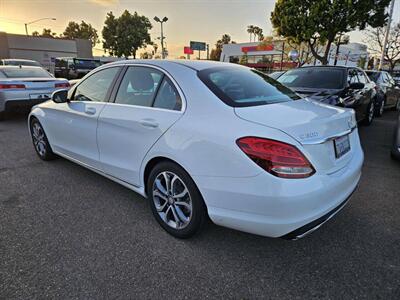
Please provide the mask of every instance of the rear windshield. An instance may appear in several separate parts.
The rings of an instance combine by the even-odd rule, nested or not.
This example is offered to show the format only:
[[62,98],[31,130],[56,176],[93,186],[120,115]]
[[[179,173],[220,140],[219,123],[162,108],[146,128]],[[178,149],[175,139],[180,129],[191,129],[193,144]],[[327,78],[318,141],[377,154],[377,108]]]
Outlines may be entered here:
[[199,77],[214,94],[227,104],[234,107],[243,107],[270,104],[295,100],[300,99],[298,95],[275,80],[262,73],[252,69],[225,67],[218,67],[203,70],[198,72]]
[[41,65],[37,62],[33,61],[24,61],[10,60],[6,60],[5,63],[5,65],[11,65],[18,66],[20,65],[25,66],[39,66]]
[[92,69],[96,68],[101,65],[100,61],[90,60],[74,59],[74,61],[76,68],[81,69]]
[[345,83],[345,69],[329,68],[317,67],[319,68],[305,68],[292,69],[286,72],[277,79],[280,82],[286,86],[291,87],[312,88],[335,89],[340,89],[344,87]]
[[28,67],[16,68],[12,67],[14,68],[5,68],[0,70],[1,73],[5,75],[5,77],[10,78],[14,78],[41,77],[50,78],[51,76],[48,72],[41,68],[30,68]]
[[377,82],[380,76],[380,73],[378,72],[374,72],[366,71],[367,74],[369,78],[375,82]]

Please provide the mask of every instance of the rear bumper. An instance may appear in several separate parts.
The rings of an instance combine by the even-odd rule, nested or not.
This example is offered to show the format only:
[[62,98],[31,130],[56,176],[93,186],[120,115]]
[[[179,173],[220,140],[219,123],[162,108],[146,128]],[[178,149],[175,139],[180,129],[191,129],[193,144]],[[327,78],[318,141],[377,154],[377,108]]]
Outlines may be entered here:
[[7,111],[5,112],[21,109],[29,109],[34,106],[41,103],[48,101],[50,100],[48,99],[30,99],[28,100],[8,100],[3,103],[3,105],[0,105],[0,111]]
[[355,190],[350,194],[348,198],[335,208],[326,214],[315,220],[289,233],[281,237],[281,238],[289,240],[296,240],[304,237],[310,234],[316,230],[329,220],[345,206],[350,199]]
[[265,172],[255,177],[239,178],[225,178],[194,176],[193,178],[204,198],[211,220],[216,224],[242,231],[269,237],[300,236],[319,227],[343,207],[356,188],[360,179],[363,160],[363,153],[360,147],[350,162],[344,168],[333,174],[316,174],[307,179],[295,180],[277,178]]

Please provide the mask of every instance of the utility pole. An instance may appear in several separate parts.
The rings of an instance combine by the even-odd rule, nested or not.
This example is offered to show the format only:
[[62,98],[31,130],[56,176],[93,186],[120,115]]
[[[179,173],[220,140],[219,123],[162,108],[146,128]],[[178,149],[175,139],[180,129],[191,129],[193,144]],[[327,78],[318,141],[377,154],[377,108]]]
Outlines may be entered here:
[[394,5],[395,0],[391,0],[389,12],[389,17],[384,38],[384,41],[380,60],[378,69],[381,70],[383,66],[383,62],[385,57],[387,53],[387,43],[390,32],[390,29],[392,20]]
[[44,20],[51,20],[55,21],[56,19],[57,18],[52,18],[46,17],[48,18],[42,18],[29,22],[24,24],[25,26],[25,31],[27,36],[29,35],[28,30],[28,25]]
[[163,27],[163,23],[169,20],[167,19],[169,18],[165,17],[162,20],[156,16],[154,18],[155,21],[160,23],[161,25],[161,47],[162,55],[162,59],[165,59],[165,55],[164,42]]

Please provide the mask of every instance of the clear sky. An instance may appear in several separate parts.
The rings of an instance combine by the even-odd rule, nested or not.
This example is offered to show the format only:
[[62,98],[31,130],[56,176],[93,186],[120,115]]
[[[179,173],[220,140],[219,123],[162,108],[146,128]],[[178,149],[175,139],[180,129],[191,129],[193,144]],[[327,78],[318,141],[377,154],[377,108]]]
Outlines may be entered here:
[[[136,11],[140,14],[147,16],[153,23],[151,34],[153,41],[160,35],[160,25],[152,20],[154,16],[162,17],[167,16],[169,19],[164,28],[167,46],[171,59],[183,54],[183,46],[188,45],[190,40],[194,40],[208,42],[211,48],[224,32],[230,34],[235,42],[247,42],[249,37],[246,31],[247,25],[251,24],[263,28],[265,36],[271,34],[272,27],[269,18],[270,14],[274,7],[275,0],[131,0],[0,0],[0,31],[25,34],[24,23],[44,17],[55,17],[57,21],[45,20],[28,26],[30,31],[42,31],[43,27],[49,28],[58,33],[62,33],[69,21],[79,22],[83,20],[93,25],[100,33],[107,13],[111,11],[118,17],[126,8],[131,12]],[[395,22],[400,22],[400,0],[396,0],[394,18]],[[362,42],[362,33],[354,31],[351,35],[351,42]],[[103,55],[102,45],[98,43],[94,55]]]

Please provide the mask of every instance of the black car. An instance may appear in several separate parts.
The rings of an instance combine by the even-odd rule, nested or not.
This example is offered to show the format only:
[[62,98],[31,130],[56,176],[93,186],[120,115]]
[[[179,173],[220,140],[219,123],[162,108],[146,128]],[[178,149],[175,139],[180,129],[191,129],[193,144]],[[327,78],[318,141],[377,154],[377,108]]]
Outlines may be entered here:
[[375,83],[371,81],[362,69],[355,67],[333,66],[308,66],[290,70],[281,75],[277,80],[302,96],[323,102],[328,104],[350,108],[354,109],[356,113],[356,118],[358,122],[362,122],[366,125],[370,125],[373,119],[375,106],[374,103],[376,96]]
[[392,158],[399,160],[400,160],[400,112],[397,121],[397,123],[394,130],[393,141],[392,145],[391,154]]
[[92,70],[100,66],[101,64],[100,60],[92,59],[79,58],[67,57],[59,57],[55,59],[55,77],[65,78],[69,80],[74,79],[80,79]]
[[377,104],[375,108],[375,116],[382,116],[384,109],[388,108],[392,108],[397,109],[400,105],[400,88],[399,86],[388,72],[384,71],[366,71],[366,73],[369,77],[372,80],[376,83],[377,97]]

